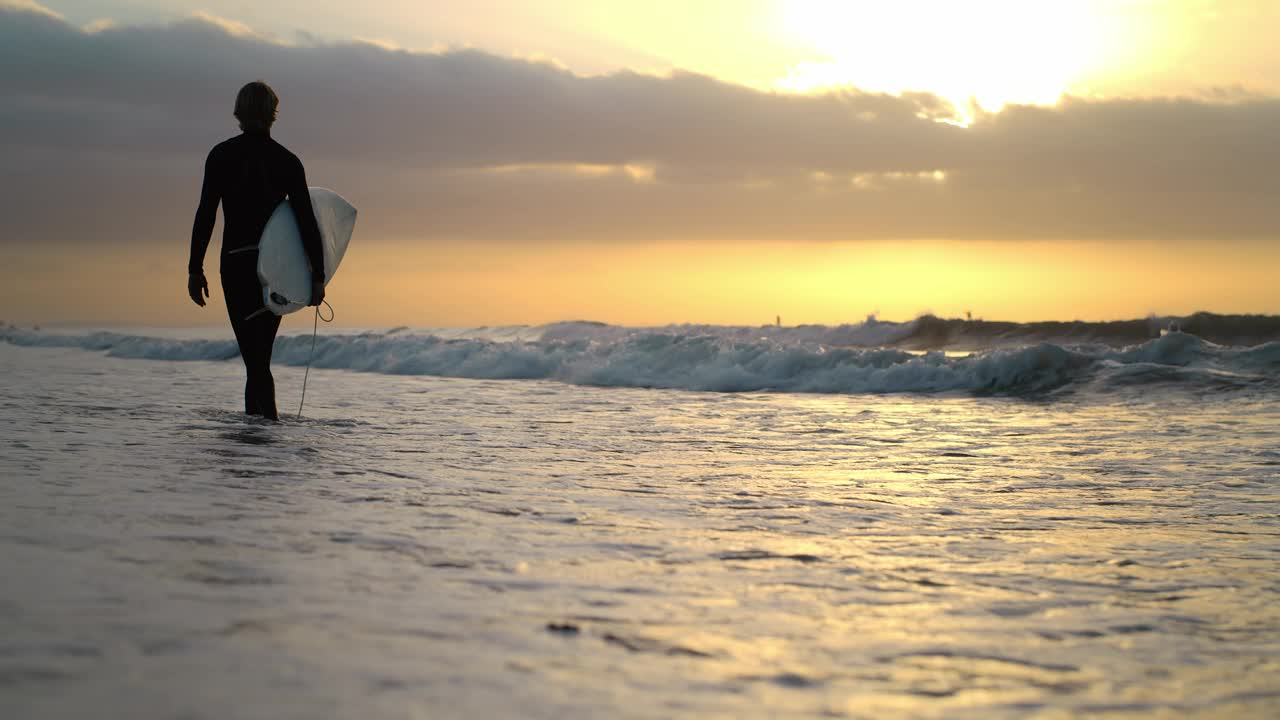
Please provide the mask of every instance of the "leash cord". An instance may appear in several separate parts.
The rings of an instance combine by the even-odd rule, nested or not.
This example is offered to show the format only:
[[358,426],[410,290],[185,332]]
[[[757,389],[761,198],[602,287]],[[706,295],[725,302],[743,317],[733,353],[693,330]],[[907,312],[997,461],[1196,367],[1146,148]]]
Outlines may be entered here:
[[330,317],[326,319],[320,315],[320,306],[317,305],[315,311],[315,317],[313,321],[313,334],[310,353],[304,374],[304,379],[298,413],[298,419],[301,419],[310,367],[314,358],[314,354],[318,329],[318,322],[323,319],[327,323],[333,322],[337,314],[327,300],[321,303],[329,307],[330,313]]

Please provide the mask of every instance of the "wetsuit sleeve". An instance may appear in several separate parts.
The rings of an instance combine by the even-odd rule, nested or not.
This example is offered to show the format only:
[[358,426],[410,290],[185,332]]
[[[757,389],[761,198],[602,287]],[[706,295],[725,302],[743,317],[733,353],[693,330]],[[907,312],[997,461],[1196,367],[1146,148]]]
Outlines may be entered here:
[[292,174],[294,179],[288,189],[288,194],[298,225],[304,249],[312,270],[312,279],[325,282],[325,268],[323,260],[323,251],[318,224],[316,220],[307,185],[304,168],[300,161],[296,161],[296,169]]
[[221,198],[221,185],[215,155],[215,151],[211,151],[206,160],[202,187],[199,204],[195,216],[192,233],[188,270],[193,274],[203,274],[203,261],[215,225],[217,209]]

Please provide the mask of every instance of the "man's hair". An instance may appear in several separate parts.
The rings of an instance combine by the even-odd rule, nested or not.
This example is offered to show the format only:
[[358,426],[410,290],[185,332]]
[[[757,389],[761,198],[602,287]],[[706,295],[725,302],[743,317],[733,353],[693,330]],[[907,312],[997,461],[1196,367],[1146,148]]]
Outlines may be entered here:
[[278,97],[268,84],[259,80],[244,85],[238,92],[233,113],[239,122],[241,130],[264,132],[270,129],[276,118],[278,105]]

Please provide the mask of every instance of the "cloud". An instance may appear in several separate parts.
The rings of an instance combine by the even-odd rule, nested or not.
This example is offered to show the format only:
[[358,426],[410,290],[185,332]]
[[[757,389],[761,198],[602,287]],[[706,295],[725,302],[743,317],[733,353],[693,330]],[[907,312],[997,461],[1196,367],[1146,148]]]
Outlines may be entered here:
[[1054,107],[1011,106],[961,127],[951,105],[930,94],[885,95],[849,89],[813,95],[763,92],[692,74],[580,76],[549,62],[500,57],[471,49],[416,54],[364,40],[341,44],[286,44],[229,21],[202,16],[163,26],[101,26],[87,32],[32,4],[0,6],[0,147],[10,168],[0,183],[0,211],[7,220],[2,242],[173,242],[189,229],[204,155],[212,144],[236,131],[230,110],[236,89],[249,79],[266,78],[283,97],[277,136],[306,160],[311,182],[337,187],[362,208],[362,231],[392,239],[622,242],[674,238],[852,239],[932,237],[983,238],[1275,238],[1280,226],[1273,199],[1280,194],[1280,100],[1229,93],[1210,99],[1065,100]]
[[32,0],[3,0],[0,4],[0,12],[10,12],[23,13],[51,18],[57,20],[61,20],[64,16]]
[[270,36],[257,33],[249,26],[241,22],[224,18],[205,11],[197,11],[192,15],[192,19],[211,25],[232,36],[262,40],[266,42],[272,42]]

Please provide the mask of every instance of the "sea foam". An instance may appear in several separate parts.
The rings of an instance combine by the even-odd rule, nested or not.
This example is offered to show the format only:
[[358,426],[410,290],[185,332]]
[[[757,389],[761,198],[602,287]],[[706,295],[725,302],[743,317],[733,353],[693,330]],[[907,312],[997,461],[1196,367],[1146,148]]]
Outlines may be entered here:
[[[278,364],[379,373],[487,379],[542,379],[582,385],[730,392],[762,391],[816,393],[960,393],[1010,395],[1036,395],[1084,385],[1103,388],[1157,383],[1216,389],[1274,384],[1280,380],[1280,341],[1247,348],[1220,346],[1183,331],[1120,348],[1096,342],[1077,345],[1040,342],[1017,347],[998,347],[963,355],[889,347],[860,347],[847,343],[855,335],[910,338],[914,329],[907,324],[858,330],[866,326],[812,327],[779,334],[771,328],[718,328],[714,326],[675,326],[659,329],[639,329],[590,323],[563,323],[536,329],[477,329],[442,338],[442,333],[399,328],[385,332],[319,335],[313,349],[310,335],[279,336],[273,355]],[[103,352],[113,357],[173,361],[227,361],[239,356],[234,340],[179,339],[105,332],[49,333],[12,329],[0,332],[0,339],[19,346],[68,347]]]

